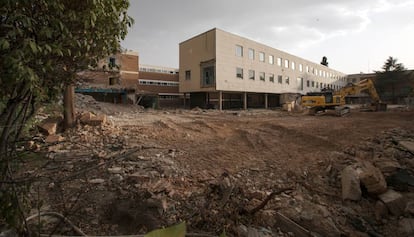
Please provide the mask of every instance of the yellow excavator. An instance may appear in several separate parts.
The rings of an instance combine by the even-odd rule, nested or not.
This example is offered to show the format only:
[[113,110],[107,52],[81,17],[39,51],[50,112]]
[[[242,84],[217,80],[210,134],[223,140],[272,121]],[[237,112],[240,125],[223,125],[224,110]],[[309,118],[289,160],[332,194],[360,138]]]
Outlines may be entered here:
[[371,105],[364,109],[367,111],[386,111],[387,105],[381,101],[373,83],[371,79],[366,79],[354,84],[351,83],[344,87],[336,91],[328,89],[324,89],[319,92],[311,92],[301,97],[302,106],[309,108],[309,114],[316,114],[325,112],[329,110],[334,111],[337,116],[344,116],[350,112],[350,108],[346,106],[345,97],[351,95],[357,95],[362,93],[366,93],[370,96],[371,100]]

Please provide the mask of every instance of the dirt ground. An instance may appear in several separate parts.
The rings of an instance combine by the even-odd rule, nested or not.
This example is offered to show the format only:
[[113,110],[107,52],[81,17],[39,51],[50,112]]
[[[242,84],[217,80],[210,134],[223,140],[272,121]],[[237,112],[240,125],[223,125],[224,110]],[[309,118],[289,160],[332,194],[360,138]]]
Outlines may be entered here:
[[[366,194],[358,202],[342,201],[340,173],[343,168],[362,159],[371,161],[380,156],[385,157],[391,145],[390,138],[414,141],[414,112],[399,110],[383,112],[363,112],[353,111],[347,117],[313,116],[276,110],[224,111],[198,109],[188,110],[132,110],[108,114],[109,125],[94,127],[83,125],[64,133],[65,141],[58,144],[42,145],[42,151],[48,157],[28,166],[26,174],[38,173],[42,180],[34,184],[32,205],[36,207],[31,211],[54,211],[62,213],[88,235],[102,235],[141,234],[153,229],[185,221],[189,232],[217,236],[225,229],[228,236],[302,236],[292,225],[280,221],[279,213],[318,236],[395,236],[401,218],[390,215],[379,219],[375,215],[377,198]],[[60,234],[75,234],[69,225],[47,218],[45,230]],[[413,155],[408,152],[394,147],[401,165],[411,172]],[[39,197],[45,200],[39,205]],[[288,191],[276,192],[283,189]]]

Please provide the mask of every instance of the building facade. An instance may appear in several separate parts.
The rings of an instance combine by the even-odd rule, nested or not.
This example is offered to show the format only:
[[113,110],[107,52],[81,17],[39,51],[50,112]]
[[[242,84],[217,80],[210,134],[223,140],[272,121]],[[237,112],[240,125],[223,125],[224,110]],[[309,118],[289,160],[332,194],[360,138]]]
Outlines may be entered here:
[[78,75],[82,78],[82,83],[76,88],[76,92],[92,95],[96,100],[115,103],[131,103],[141,105],[145,107],[160,108],[181,107],[183,104],[183,95],[179,93],[178,80],[178,69],[164,67],[144,65],[139,65],[139,56],[137,52],[131,51],[127,51],[114,55],[112,55],[101,61],[94,70],[84,71]]
[[346,84],[345,74],[322,65],[301,58],[248,39],[215,28],[183,42],[179,46],[179,92],[190,95],[190,106],[211,107],[220,109],[228,108],[279,107],[290,94],[303,94],[313,91],[318,91],[322,88],[327,87],[334,89],[338,89]]
[[[183,104],[183,94],[179,92],[179,70],[175,68],[162,67],[149,65],[139,65],[139,72],[138,87],[140,91],[149,92],[153,93],[157,95],[157,102],[159,107],[164,108],[172,108],[181,107]],[[143,100],[141,104],[147,104],[153,102],[147,100]]]

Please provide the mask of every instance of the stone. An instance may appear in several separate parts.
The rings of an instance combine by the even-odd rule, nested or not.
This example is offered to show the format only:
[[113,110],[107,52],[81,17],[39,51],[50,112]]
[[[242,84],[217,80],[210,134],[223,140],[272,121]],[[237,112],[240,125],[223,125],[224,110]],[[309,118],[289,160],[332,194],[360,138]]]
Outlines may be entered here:
[[401,168],[401,166],[397,160],[393,159],[381,159],[377,161],[375,161],[375,166],[378,167],[383,174],[389,174],[393,173],[399,169]]
[[406,206],[406,202],[404,198],[400,193],[391,189],[386,192],[378,196],[378,197],[387,207],[390,213],[396,216],[400,216],[403,213]]
[[105,182],[105,180],[103,179],[98,178],[96,179],[90,179],[88,182],[92,184],[101,184]]
[[55,135],[48,135],[46,139],[45,140],[46,143],[52,143],[50,144],[61,142],[65,140],[65,138],[59,135],[53,134]]
[[410,201],[408,202],[407,202],[405,210],[404,209],[405,213],[407,213],[413,215],[414,215],[414,201]]
[[401,236],[414,236],[414,219],[412,218],[404,218],[399,221],[399,229],[402,233],[400,234],[404,234]]
[[123,181],[123,177],[119,174],[116,174],[110,178],[110,181],[114,183],[119,183]]
[[114,174],[119,174],[123,173],[123,171],[122,167],[112,167],[107,169],[109,173]]
[[80,122],[83,124],[93,126],[98,126],[106,123],[107,121],[107,116],[103,114],[98,115],[96,116],[91,113],[92,112],[87,112],[82,114],[81,114],[80,118]]
[[52,135],[56,133],[57,129],[57,122],[55,121],[47,120],[42,123],[43,124],[38,125],[38,128],[41,133],[45,135]]
[[414,187],[414,176],[410,174],[410,173],[408,170],[404,169],[400,169],[392,175],[387,178],[387,182],[389,185],[390,186],[394,187],[394,189],[398,189],[400,191],[407,191],[409,186]]
[[409,151],[410,153],[414,154],[414,142],[412,141],[399,141],[399,144]]
[[238,236],[243,237],[247,237],[248,235],[248,228],[244,225],[239,225],[237,228],[237,230]]
[[381,194],[387,191],[387,184],[383,175],[379,169],[370,163],[368,162],[363,162],[361,167],[360,169],[360,173],[359,177],[362,183],[366,188],[369,193],[374,194]]
[[341,173],[342,196],[343,201],[344,200],[350,200],[357,201],[361,199],[361,195],[362,193],[360,187],[360,182],[358,172],[351,166],[347,166]]
[[388,210],[385,204],[381,201],[377,201],[375,207],[375,216],[377,221],[381,221],[383,218],[387,217],[388,213]]

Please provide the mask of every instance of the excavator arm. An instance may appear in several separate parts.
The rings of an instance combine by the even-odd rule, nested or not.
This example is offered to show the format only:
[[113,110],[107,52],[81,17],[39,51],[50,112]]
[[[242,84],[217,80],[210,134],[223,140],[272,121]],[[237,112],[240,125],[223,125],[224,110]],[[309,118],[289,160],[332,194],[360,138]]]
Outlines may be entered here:
[[385,111],[386,109],[386,104],[382,102],[381,101],[374,84],[371,79],[365,79],[355,84],[351,84],[347,86],[344,87],[338,91],[337,90],[337,94],[344,98],[349,95],[356,95],[362,93],[367,93],[370,97],[372,101],[373,110],[376,111]]

